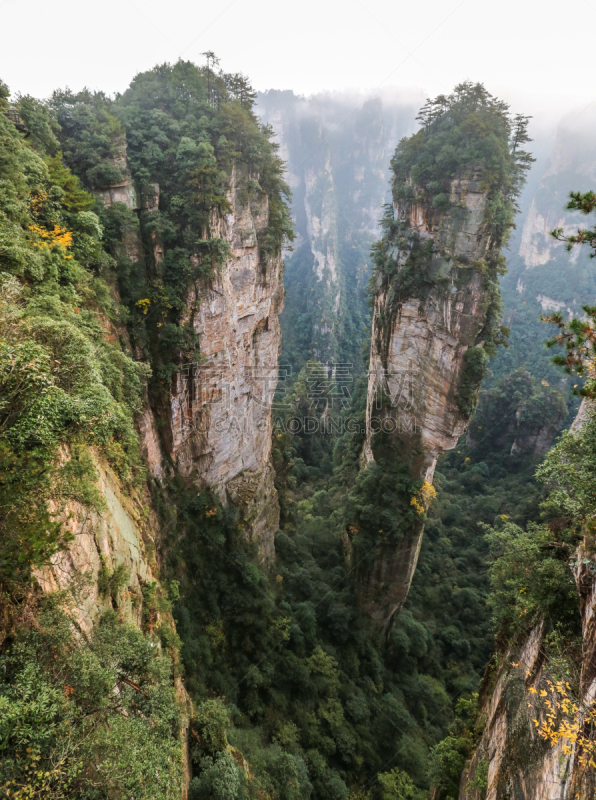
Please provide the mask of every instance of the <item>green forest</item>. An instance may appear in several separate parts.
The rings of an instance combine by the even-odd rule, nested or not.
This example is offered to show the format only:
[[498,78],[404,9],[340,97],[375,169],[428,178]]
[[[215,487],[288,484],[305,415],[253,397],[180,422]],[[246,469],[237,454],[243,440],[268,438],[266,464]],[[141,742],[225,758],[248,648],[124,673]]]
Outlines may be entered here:
[[[330,174],[322,147],[311,167],[320,179],[307,199],[310,214],[332,213],[338,285],[328,264],[317,278],[317,257],[294,228],[306,229],[303,185],[292,195],[274,129],[263,121],[248,77],[224,72],[211,52],[204,67],[183,60],[139,73],[121,94],[61,89],[44,101],[14,93],[0,81],[0,793],[7,798],[106,800],[249,800],[457,800],[464,770],[481,740],[486,719],[482,709],[500,668],[540,621],[545,662],[553,674],[578,675],[582,664],[580,598],[572,569],[593,570],[596,458],[596,418],[570,431],[580,400],[596,394],[593,277],[587,271],[575,287],[584,312],[546,311],[539,326],[539,304],[525,310],[508,282],[506,252],[532,161],[526,117],[514,114],[480,84],[464,83],[421,108],[418,133],[400,139],[390,162],[392,197],[375,236],[357,216],[347,176],[366,163],[366,151],[384,136],[380,102],[371,101],[353,124],[355,140],[368,143],[354,155],[347,139],[332,153]],[[183,365],[207,362],[201,305],[224,286],[241,243],[222,234],[237,209],[267,208],[266,223],[255,229],[252,253],[258,253],[258,291],[264,295],[283,254],[287,264],[280,361],[293,369],[272,425],[271,457],[279,509],[274,562],[265,564],[239,504],[172,458],[171,391]],[[462,353],[457,394],[449,400],[462,423],[454,448],[439,455],[430,496],[412,466],[416,456],[382,433],[373,437],[374,461],[364,465],[369,363],[375,296],[387,293],[386,313],[374,320],[386,362],[404,303],[477,291],[482,322]],[[357,580],[370,555],[424,526],[424,534],[407,600],[382,631],[360,608]],[[466,224],[468,209],[450,194],[452,183],[471,171],[481,173],[483,258],[470,263],[447,236],[441,248],[393,214],[398,204],[424,206],[443,228]],[[133,581],[130,564],[107,555],[116,500],[133,515],[144,577]],[[63,582],[50,578],[89,529],[97,544],[98,571],[76,573]],[[337,361],[352,364],[349,404],[310,399],[313,382],[324,385]],[[287,104],[296,162],[322,140],[321,129],[296,124],[294,100],[269,94],[267,102]],[[151,469],[144,432],[149,408],[165,466],[159,480]],[[331,430],[291,432],[288,419],[331,419]],[[575,193],[567,209],[588,216],[596,210],[596,194]],[[486,797],[488,763],[482,761],[465,788]],[[570,237],[555,231],[573,249],[596,242],[593,228]]]

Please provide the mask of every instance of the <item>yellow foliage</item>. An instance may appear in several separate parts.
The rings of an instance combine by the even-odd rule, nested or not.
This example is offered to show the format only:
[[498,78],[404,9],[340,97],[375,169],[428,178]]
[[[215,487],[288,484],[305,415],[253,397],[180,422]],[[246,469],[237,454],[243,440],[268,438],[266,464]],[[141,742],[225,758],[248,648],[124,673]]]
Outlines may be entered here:
[[141,309],[145,316],[148,312],[151,303],[150,299],[146,298],[144,299],[139,300],[134,304],[137,306]]
[[413,506],[418,514],[423,514],[429,507],[431,502],[436,496],[436,491],[432,485],[426,480],[421,488],[415,496],[411,498],[410,505]]
[[[52,249],[59,247],[65,250],[72,245],[72,232],[55,225],[52,231],[38,225],[34,224],[28,226],[29,230],[38,238],[33,245],[39,249]],[[67,258],[73,258],[70,254]]]
[[589,358],[586,363],[588,380],[592,380],[596,379],[596,359],[592,358]]
[[[548,692],[541,688],[539,695],[545,698],[549,692],[551,698],[544,701],[546,707],[544,717],[541,721],[532,719],[539,735],[553,746],[560,744],[565,755],[570,755],[574,749],[579,763],[583,766],[596,767],[596,743],[593,732],[596,725],[596,703],[584,704],[570,696],[570,684],[562,680],[555,681],[547,680]],[[529,692],[536,695],[538,690],[530,686]]]

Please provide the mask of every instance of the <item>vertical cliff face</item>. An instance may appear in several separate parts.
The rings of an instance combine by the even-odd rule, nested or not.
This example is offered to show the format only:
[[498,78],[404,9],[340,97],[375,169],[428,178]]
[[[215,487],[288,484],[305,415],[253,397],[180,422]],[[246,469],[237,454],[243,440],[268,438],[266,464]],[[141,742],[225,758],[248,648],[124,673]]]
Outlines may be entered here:
[[198,336],[200,360],[182,367],[173,379],[170,400],[170,413],[167,449],[176,469],[184,476],[193,476],[199,483],[215,490],[224,503],[232,501],[240,510],[249,538],[257,542],[263,561],[270,563],[274,555],[273,538],[279,523],[279,510],[271,465],[272,405],[277,382],[277,368],[282,339],[278,317],[283,307],[284,297],[281,256],[265,259],[259,247],[259,235],[269,226],[267,195],[244,200],[246,175],[239,181],[234,170],[228,197],[231,213],[213,220],[212,234],[229,244],[229,255],[210,281],[200,281],[189,287],[185,320]]
[[[362,461],[364,471],[376,464],[378,473],[397,475],[393,521],[374,530],[365,523],[366,541],[358,524],[356,542],[360,554],[357,583],[361,606],[377,628],[384,629],[407,595],[419,552],[425,510],[434,493],[432,481],[438,455],[453,447],[464,430],[474,407],[487,360],[501,340],[498,276],[505,264],[500,252],[513,220],[513,201],[523,174],[519,158],[528,156],[510,147],[511,123],[501,104],[468,83],[458,88],[453,96],[427,104],[419,116],[425,127],[411,138],[401,142],[392,161],[394,202],[383,222],[383,239],[372,249],[375,263],[373,320],[366,417],[366,433]],[[492,126],[495,135],[491,145],[481,133],[485,124]],[[502,163],[500,176],[489,166],[492,157]],[[390,494],[375,500],[389,508],[392,503]]]
[[[416,478],[432,481],[437,456],[454,446],[469,420],[458,402],[465,352],[478,343],[478,336],[485,323],[487,302],[486,284],[480,271],[472,265],[487,256],[489,240],[485,219],[486,191],[481,191],[482,171],[472,169],[449,182],[449,201],[457,210],[440,213],[418,203],[409,206],[400,202],[396,203],[397,219],[412,236],[413,248],[425,252],[426,268],[442,281],[423,298],[411,297],[399,303],[391,280],[379,280],[375,294],[367,407],[367,431],[364,451],[366,462],[373,458],[373,442],[378,416],[385,420],[382,427],[392,430],[392,444],[411,460]],[[379,389],[393,401],[389,407],[379,402]],[[412,251],[406,249],[401,257],[410,258]],[[465,260],[467,269],[459,266]]]
[[[231,502],[238,506],[248,539],[257,543],[263,563],[271,563],[274,556],[274,537],[279,521],[279,508],[271,463],[272,407],[276,387],[281,339],[279,316],[284,304],[283,265],[280,254],[266,259],[258,241],[269,225],[268,196],[264,193],[247,195],[246,186],[251,177],[233,170],[227,195],[228,214],[211,214],[211,235],[225,244],[227,255],[209,279],[202,278],[189,285],[181,321],[196,334],[199,353],[198,360],[181,365],[171,380],[167,420],[161,418],[164,409],[147,407],[138,418],[143,453],[153,477],[162,483],[172,469],[185,478],[191,477],[198,485],[214,490],[224,504]],[[125,160],[120,168],[125,177],[117,186],[106,187],[101,193],[106,207],[117,201],[137,212],[136,192]],[[143,258],[142,238],[132,230],[124,234],[121,246],[129,259]],[[163,248],[159,238],[150,240],[156,262],[163,260]],[[159,186],[155,184],[150,213],[159,207]],[[158,434],[158,417],[162,436]]]
[[[547,637],[549,626],[541,619],[518,640],[497,649],[493,665],[487,670],[480,698],[480,715],[485,721],[482,737],[462,774],[459,800],[503,800],[513,796],[522,800],[567,800],[592,797],[596,787],[596,775],[585,759],[585,752],[579,743],[582,730],[591,738],[587,713],[596,698],[596,618],[594,614],[596,599],[596,578],[593,565],[593,534],[587,533],[569,559],[576,586],[581,624],[581,647],[579,651],[578,686],[569,693],[581,712],[571,718],[564,712],[556,712],[557,727],[567,719],[573,725],[577,723],[580,736],[562,735],[556,743],[540,735],[537,723],[541,726],[549,713],[548,703],[562,702],[552,692],[552,688],[565,669],[548,659],[552,646]],[[584,400],[571,429],[577,434],[594,413],[592,402]],[[477,778],[481,774],[485,775],[481,783]]]
[[514,796],[524,800],[535,799],[558,800],[567,795],[562,793],[567,779],[568,760],[560,746],[552,748],[538,736],[532,720],[533,714],[528,705],[528,689],[540,685],[544,656],[542,648],[544,629],[542,622],[530,632],[522,647],[502,653],[496,666],[497,676],[486,683],[481,713],[487,717],[481,740],[470,762],[462,773],[460,788],[460,800],[492,800]]
[[[490,244],[485,218],[486,192],[481,190],[482,170],[472,168],[449,182],[449,200],[454,209],[440,213],[419,202],[411,205],[396,203],[397,221],[410,236],[411,246],[398,256],[405,261],[415,252],[424,253],[425,269],[441,281],[424,297],[411,297],[399,303],[392,280],[378,279],[375,294],[366,417],[366,437],[363,454],[365,463],[373,462],[377,435],[384,434],[384,449],[390,448],[392,457],[407,465],[414,480],[432,483],[438,455],[454,447],[467,425],[469,413],[461,401],[466,352],[477,345],[486,320],[487,306],[487,287],[485,277],[471,265],[486,257]],[[383,627],[406,598],[417,561],[423,526],[420,520],[395,547],[381,547],[372,568],[359,575],[359,592],[363,610],[379,625]]]
[[512,237],[508,259],[508,272],[501,281],[505,310],[505,323],[511,330],[509,352],[502,351],[495,360],[494,372],[499,375],[514,368],[512,354],[523,349],[525,362],[534,374],[554,385],[566,379],[550,361],[550,355],[542,344],[551,333],[540,321],[540,316],[560,312],[566,317],[582,315],[581,306],[586,303],[592,304],[596,298],[596,275],[588,252],[580,247],[567,252],[564,243],[555,240],[549,233],[555,228],[562,228],[568,234],[583,226],[585,219],[577,212],[564,210],[570,191],[590,191],[596,180],[596,149],[592,133],[594,120],[581,117],[571,127],[568,120],[562,120],[552,148],[541,152],[520,202],[522,209],[515,233]]
[[[110,170],[119,176],[118,182],[99,188],[105,207],[118,221],[113,254],[120,265],[120,281],[132,319],[129,331],[136,358],[150,364],[155,378],[146,395],[147,404],[138,417],[143,454],[152,476],[163,486],[175,475],[214,492],[223,503],[237,506],[246,537],[257,544],[261,561],[270,564],[274,555],[273,538],[278,526],[279,510],[271,466],[272,404],[276,387],[281,334],[278,318],[284,303],[281,240],[287,230],[282,165],[248,107],[235,106],[232,126],[227,119],[230,108],[218,109],[203,96],[205,87],[195,67],[179,66],[194,87],[190,94],[184,89],[177,105],[172,101],[170,75],[146,73],[125,95],[120,113],[125,117],[135,108],[135,124],[116,142],[110,157]],[[207,128],[207,113],[222,127],[213,147]],[[151,83],[150,98],[144,96],[144,79]],[[249,164],[239,152],[246,148],[251,154]],[[123,223],[122,206],[131,213]]]

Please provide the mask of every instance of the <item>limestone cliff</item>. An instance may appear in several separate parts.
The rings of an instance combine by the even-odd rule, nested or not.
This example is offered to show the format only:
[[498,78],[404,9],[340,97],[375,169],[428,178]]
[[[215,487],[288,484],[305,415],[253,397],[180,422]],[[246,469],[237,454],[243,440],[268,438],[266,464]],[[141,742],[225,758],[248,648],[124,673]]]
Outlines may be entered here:
[[245,189],[234,170],[228,197],[231,209],[228,215],[213,220],[212,233],[229,243],[229,255],[210,282],[200,281],[189,287],[186,319],[198,336],[200,361],[186,365],[174,377],[171,390],[169,428],[165,436],[168,454],[179,473],[215,490],[223,501],[235,503],[241,511],[248,537],[257,542],[263,560],[269,564],[274,556],[274,535],[278,527],[279,511],[271,464],[272,406],[277,383],[278,358],[281,347],[281,334],[278,316],[284,306],[283,265],[279,255],[266,261],[259,248],[259,235],[268,225],[267,195],[242,199]]
[[[239,508],[248,539],[257,543],[263,563],[271,563],[274,556],[274,535],[278,527],[279,511],[271,463],[272,405],[277,383],[278,359],[281,346],[281,332],[278,318],[284,304],[283,265],[280,255],[264,258],[259,242],[269,223],[268,197],[265,192],[247,193],[246,188],[251,176],[233,169],[227,194],[228,214],[211,213],[210,235],[225,242],[227,255],[210,278],[201,278],[189,285],[181,324],[190,326],[197,336],[200,355],[196,361],[182,364],[173,376],[166,408],[151,402],[138,419],[143,452],[153,477],[163,484],[167,476],[176,473],[216,492],[224,504],[231,501]],[[120,167],[126,179],[117,186],[101,190],[105,205],[123,201],[132,211],[140,209],[125,160]],[[123,246],[130,259],[143,259],[143,237],[131,231],[124,236]],[[147,216],[159,211],[160,187],[154,183],[143,204]],[[164,259],[163,244],[153,234],[145,244],[157,266]]]
[[[467,351],[479,344],[487,313],[487,289],[485,276],[473,266],[486,257],[490,246],[490,237],[485,221],[486,193],[482,188],[482,171],[471,168],[449,182],[449,198],[453,208],[446,212],[434,211],[422,203],[396,203],[397,220],[413,244],[397,257],[404,262],[415,251],[425,251],[426,268],[441,280],[428,294],[397,301],[393,281],[379,276],[376,285],[369,373],[364,459],[366,463],[373,461],[377,433],[387,433],[394,457],[407,464],[414,479],[431,483],[438,455],[453,447],[466,428],[469,417],[460,400]],[[396,547],[379,549],[372,568],[359,574],[359,593],[363,609],[379,626],[383,627],[405,600],[416,564],[422,533],[421,523],[403,535]]]

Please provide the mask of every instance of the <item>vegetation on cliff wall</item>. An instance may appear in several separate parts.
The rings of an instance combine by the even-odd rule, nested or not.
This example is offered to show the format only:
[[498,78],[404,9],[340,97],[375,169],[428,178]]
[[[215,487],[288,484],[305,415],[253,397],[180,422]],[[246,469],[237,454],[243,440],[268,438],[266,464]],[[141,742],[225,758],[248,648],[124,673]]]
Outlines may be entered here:
[[[178,363],[196,361],[200,356],[191,322],[181,319],[188,315],[190,287],[197,281],[205,283],[223,265],[230,248],[217,231],[221,218],[230,211],[228,192],[233,188],[241,205],[253,199],[268,206],[268,227],[258,235],[264,269],[270,257],[279,256],[282,244],[293,237],[286,201],[289,191],[282,177],[283,166],[271,140],[272,130],[260,126],[254,113],[247,81],[182,61],[173,66],[163,65],[137,76],[123,95],[112,101],[101,94],[56,92],[51,100],[61,126],[60,138],[67,163],[90,189],[99,190],[122,181],[124,169],[130,169],[129,181],[137,188],[139,215],[117,202],[98,212],[108,236],[109,249],[116,260],[119,293],[129,312],[129,332],[133,343],[151,363],[163,391]],[[121,246],[128,238],[141,236],[144,252]]]
[[123,623],[114,610],[105,613],[89,641],[78,642],[70,620],[62,608],[65,598],[51,597],[22,617],[10,645],[0,657],[0,784],[7,798],[107,798],[115,795],[122,798],[172,800],[180,796],[182,781],[182,752],[179,739],[180,714],[171,680],[172,663],[156,646],[155,641],[130,624]]
[[[528,119],[520,115],[512,118],[505,103],[491,96],[481,84],[460,84],[449,97],[442,95],[427,103],[418,117],[422,126],[418,133],[400,142],[391,163],[393,171],[393,197],[402,214],[394,219],[393,207],[388,206],[383,222],[383,237],[373,247],[374,272],[371,284],[373,291],[389,293],[380,327],[382,340],[388,342],[381,330],[390,328],[398,308],[410,297],[424,301],[432,291],[445,294],[454,286],[459,288],[467,282],[471,270],[481,272],[486,306],[483,324],[472,344],[480,344],[489,355],[493,355],[497,346],[503,343],[507,332],[501,326],[501,305],[498,278],[505,270],[505,261],[501,251],[507,243],[517,207],[516,202],[533,158],[521,147],[530,140],[527,134]],[[481,192],[486,199],[478,236],[487,242],[482,257],[473,263],[464,253],[456,254],[452,250],[457,234],[471,212],[451,197],[454,180],[469,181],[476,184],[474,191]],[[424,238],[412,225],[409,213],[413,205],[420,209],[434,235]],[[474,370],[474,385],[478,386],[484,370]],[[463,400],[469,414],[470,402]]]
[[92,446],[104,454],[124,481],[137,481],[143,474],[132,415],[141,408],[143,383],[150,373],[149,368],[132,360],[124,338],[118,342],[118,330],[126,314],[114,299],[109,283],[112,261],[101,245],[102,229],[97,215],[88,209],[93,201],[62,163],[54,133],[56,120],[47,107],[35,104],[35,118],[47,123],[49,153],[33,134],[28,140],[0,113],[0,132],[2,197],[0,211],[0,253],[1,287],[0,306],[1,353],[0,366],[0,456],[4,473],[0,487],[0,518],[3,530],[0,580],[5,588],[30,578],[30,570],[44,563],[64,540],[65,534],[48,515],[50,501],[56,507],[72,499],[92,506],[99,502],[92,488],[94,472],[87,450]]
[[518,115],[512,119],[507,104],[491,96],[483,85],[467,82],[457,86],[450,96],[441,95],[424,105],[418,117],[422,127],[417,134],[400,142],[391,163],[394,174],[393,192],[395,201],[421,202],[434,208],[449,208],[452,204],[448,194],[449,182],[471,168],[478,172],[482,188],[489,195],[486,222],[497,249],[506,241],[513,222],[515,202],[525,181],[525,173],[533,158],[521,147],[530,140],[527,135],[527,118]]
[[56,134],[61,133],[51,108],[30,98],[21,98],[11,110],[18,123],[6,115],[8,90],[0,83],[0,721],[0,785],[6,798],[107,798],[172,798],[178,796],[182,778],[182,756],[171,660],[161,652],[157,635],[138,630],[114,611],[106,613],[88,641],[75,630],[71,610],[88,587],[88,576],[76,575],[69,591],[41,599],[35,573],[72,540],[68,524],[73,516],[105,511],[105,500],[97,486],[96,460],[107,459],[125,489],[141,482],[145,474],[133,421],[143,402],[143,388],[151,369],[133,360],[124,327],[128,312],[116,301],[114,262],[104,246],[103,231],[92,197],[63,162]]
[[[528,631],[540,619],[546,619],[548,631],[560,624],[569,636],[577,634],[578,597],[576,584],[569,567],[575,548],[589,529],[595,509],[594,468],[596,461],[596,422],[592,411],[588,410],[580,429],[565,432],[537,470],[536,475],[548,488],[548,494],[542,505],[542,522],[533,524],[524,529],[505,517],[494,529],[487,529],[494,561],[491,568],[492,600],[498,625],[510,636]],[[591,398],[593,394],[594,351],[593,308],[584,306],[589,317],[564,322],[560,313],[542,319],[556,325],[559,332],[548,343],[551,347],[564,346],[566,355],[556,355],[552,362],[588,380],[581,388],[576,385],[577,393]],[[585,213],[590,213],[594,206],[589,195],[572,195],[571,205],[584,204]],[[571,245],[591,238],[580,233],[568,238]],[[534,408],[531,415],[540,414],[540,408]],[[553,235],[560,236],[560,231],[554,231]]]

